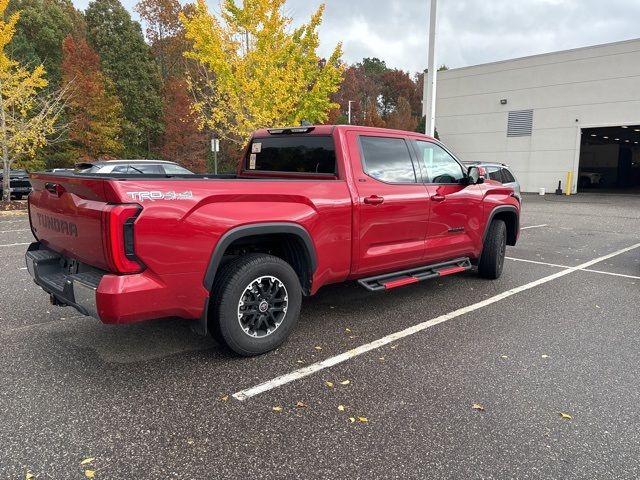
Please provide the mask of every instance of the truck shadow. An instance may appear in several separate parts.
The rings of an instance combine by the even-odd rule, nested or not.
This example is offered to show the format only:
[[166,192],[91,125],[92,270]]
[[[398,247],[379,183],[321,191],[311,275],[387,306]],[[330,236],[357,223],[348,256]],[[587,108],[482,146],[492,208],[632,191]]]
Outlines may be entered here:
[[[121,364],[138,363],[188,353],[200,352],[220,360],[229,360],[238,357],[210,336],[202,337],[192,332],[189,321],[169,318],[153,320],[129,325],[108,325],[82,319],[83,328],[74,328],[65,332],[64,340],[77,348],[93,350],[103,362]],[[303,299],[300,321],[289,345],[294,342],[307,340],[327,343],[332,341],[331,332],[338,333],[346,321],[355,328],[370,321],[373,312],[378,316],[392,315],[400,303],[423,299],[427,295],[434,296],[442,294],[442,283],[430,282],[404,287],[393,291],[376,293],[367,291],[354,282],[325,286],[315,296]],[[465,279],[473,283],[478,276],[470,272],[458,276],[458,281]]]

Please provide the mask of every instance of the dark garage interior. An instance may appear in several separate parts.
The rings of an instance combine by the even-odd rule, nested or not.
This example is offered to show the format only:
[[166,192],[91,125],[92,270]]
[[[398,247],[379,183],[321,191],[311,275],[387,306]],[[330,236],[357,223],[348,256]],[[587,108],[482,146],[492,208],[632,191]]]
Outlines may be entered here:
[[598,191],[603,192],[640,193],[640,125],[592,128],[583,129],[582,132],[578,179],[578,192]]

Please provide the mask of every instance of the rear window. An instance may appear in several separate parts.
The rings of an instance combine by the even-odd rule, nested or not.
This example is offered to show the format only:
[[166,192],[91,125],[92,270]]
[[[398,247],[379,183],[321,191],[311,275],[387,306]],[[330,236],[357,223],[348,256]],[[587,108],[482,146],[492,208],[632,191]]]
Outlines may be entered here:
[[332,136],[288,136],[276,136],[261,138],[254,138],[251,143],[245,163],[245,169],[251,171],[281,172],[323,174],[336,175],[336,158],[334,142]]
[[383,182],[394,183],[416,183],[416,176],[409,150],[405,140],[400,138],[375,137],[361,136],[360,141],[361,148],[365,172],[372,177]]

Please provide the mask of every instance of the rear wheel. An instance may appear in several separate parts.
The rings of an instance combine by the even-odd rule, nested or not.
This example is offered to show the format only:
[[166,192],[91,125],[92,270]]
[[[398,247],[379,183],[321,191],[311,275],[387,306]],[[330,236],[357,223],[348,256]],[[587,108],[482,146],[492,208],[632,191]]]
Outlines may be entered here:
[[502,220],[493,220],[489,227],[489,230],[485,239],[482,254],[478,266],[478,273],[483,278],[492,279],[496,279],[500,277],[502,273],[504,264],[504,260],[506,252],[506,243],[507,231],[505,222]]
[[292,267],[280,258],[264,254],[248,254],[231,261],[225,265],[217,276],[213,290],[213,316],[211,330],[233,351],[244,356],[251,356],[265,353],[276,348],[284,342],[297,323],[301,304],[302,293],[299,279]]

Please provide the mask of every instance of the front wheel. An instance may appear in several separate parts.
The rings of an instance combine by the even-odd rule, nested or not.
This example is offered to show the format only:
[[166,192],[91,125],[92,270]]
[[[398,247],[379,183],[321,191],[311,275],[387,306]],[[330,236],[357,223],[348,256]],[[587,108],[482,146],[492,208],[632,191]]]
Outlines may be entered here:
[[213,322],[217,322],[213,328],[231,350],[243,356],[252,356],[265,353],[276,348],[286,340],[298,321],[302,296],[300,281],[292,267],[280,258],[264,254],[247,254],[227,263],[217,277],[213,289]]
[[502,273],[504,264],[504,260],[506,252],[506,243],[507,231],[505,222],[502,220],[494,220],[490,225],[484,243],[483,249],[478,266],[478,272],[481,278],[496,279],[500,277]]

